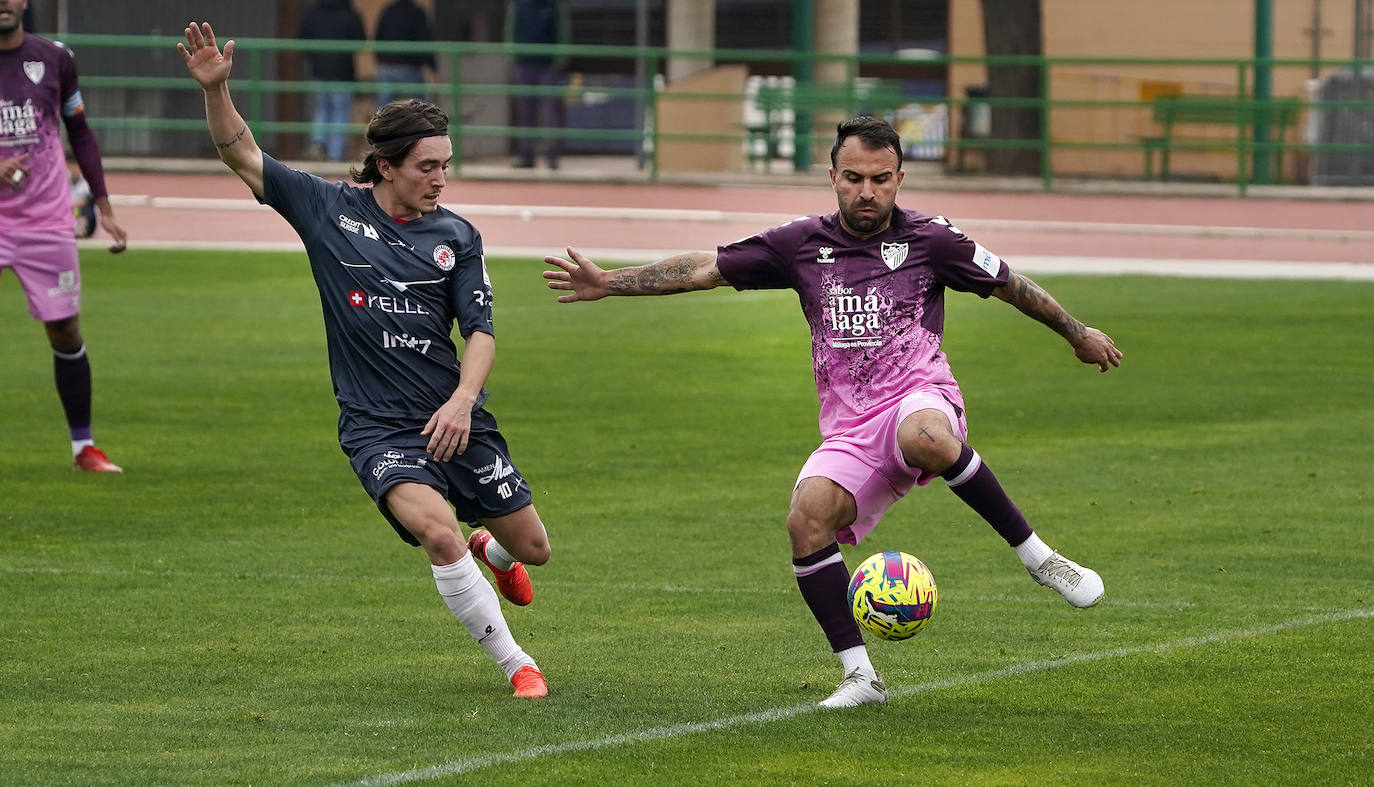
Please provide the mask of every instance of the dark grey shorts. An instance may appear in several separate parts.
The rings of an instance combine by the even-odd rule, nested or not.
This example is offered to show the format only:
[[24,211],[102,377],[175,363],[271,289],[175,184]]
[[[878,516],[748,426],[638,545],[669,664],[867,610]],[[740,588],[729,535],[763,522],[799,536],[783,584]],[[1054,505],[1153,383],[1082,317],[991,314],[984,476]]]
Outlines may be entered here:
[[430,437],[420,435],[425,422],[375,417],[350,410],[341,412],[339,424],[340,443],[362,485],[400,537],[411,545],[419,546],[419,542],[391,513],[385,501],[386,493],[399,482],[414,482],[434,488],[453,505],[460,521],[469,523],[513,513],[532,502],[529,486],[510,458],[508,447],[492,414],[480,408],[472,414],[472,427],[464,454],[456,454],[447,462],[438,461],[425,452]]

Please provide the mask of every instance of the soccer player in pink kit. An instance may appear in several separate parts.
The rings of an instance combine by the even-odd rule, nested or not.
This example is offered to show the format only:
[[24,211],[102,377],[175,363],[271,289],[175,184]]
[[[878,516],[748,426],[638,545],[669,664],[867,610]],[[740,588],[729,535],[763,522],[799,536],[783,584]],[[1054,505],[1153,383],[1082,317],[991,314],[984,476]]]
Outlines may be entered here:
[[710,289],[726,283],[738,289],[790,288],[796,290],[811,331],[822,443],[804,464],[793,493],[787,521],[796,579],[803,597],[840,660],[845,678],[821,706],[829,708],[886,703],[888,690],[870,660],[845,598],[849,576],[838,543],[858,544],[891,505],[913,488],[939,477],[1007,541],[1035,581],[1057,590],[1073,607],[1090,608],[1104,596],[1100,575],[1055,552],[1041,541],[980,456],[966,443],[967,427],[961,393],[942,351],[945,288],[1001,299],[1064,336],[1079,359],[1105,372],[1123,357],[1109,336],[1074,319],[1048,293],[943,219],[895,207],[903,175],[900,137],[885,121],[861,116],[838,126],[829,175],[837,196],[839,212],[799,219],[709,252],[686,252],[648,265],[605,271],[571,248],[567,259],[550,255],[544,276],[563,302],[588,301],[611,295],[656,295]]
[[23,31],[20,20],[28,0],[0,0],[0,272],[12,268],[26,293],[31,315],[43,322],[53,351],[56,385],[69,427],[75,469],[102,472],[121,472],[93,442],[91,430],[91,371],[79,325],[81,284],[68,170],[62,145],[61,126],[66,126],[68,139],[85,180],[89,183],[102,226],[114,241],[109,251],[118,253],[126,247],[126,234],[116,222],[107,195],[96,137],[85,120],[73,54],[63,46]]

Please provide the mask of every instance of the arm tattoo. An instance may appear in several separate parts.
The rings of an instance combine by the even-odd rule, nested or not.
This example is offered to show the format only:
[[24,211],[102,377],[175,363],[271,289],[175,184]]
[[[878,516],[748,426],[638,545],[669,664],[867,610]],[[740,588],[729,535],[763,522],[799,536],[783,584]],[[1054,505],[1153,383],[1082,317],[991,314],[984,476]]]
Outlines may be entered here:
[[725,281],[717,269],[709,270],[708,285],[704,285],[696,280],[698,272],[705,263],[701,252],[688,252],[670,257],[648,265],[619,269],[611,273],[609,282],[610,294],[615,295],[650,295],[680,293],[717,286]]
[[1043,323],[1062,336],[1075,346],[1085,331],[1085,326],[1068,314],[1058,302],[1031,279],[1012,271],[1009,281],[1005,286],[1004,299],[1023,313]]
[[926,427],[922,427],[919,433],[931,442],[933,443],[936,442],[934,437],[930,433]]
[[242,129],[229,140],[224,142],[216,142],[216,147],[221,150],[227,149],[240,141],[243,136],[247,132],[248,128],[245,123]]

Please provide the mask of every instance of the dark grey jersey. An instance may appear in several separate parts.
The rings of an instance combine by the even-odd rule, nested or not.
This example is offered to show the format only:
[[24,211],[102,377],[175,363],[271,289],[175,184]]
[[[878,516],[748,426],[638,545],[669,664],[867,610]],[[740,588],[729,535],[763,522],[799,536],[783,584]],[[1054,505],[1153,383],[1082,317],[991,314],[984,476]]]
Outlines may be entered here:
[[[379,208],[370,189],[331,182],[285,166],[264,154],[264,202],[286,218],[304,242],[321,299],[332,380],[339,405],[380,417],[426,420],[452,395],[459,382],[460,366],[451,332],[455,322],[464,338],[475,331],[492,334],[492,293],[479,233],[470,223],[444,208],[400,224]],[[488,396],[484,388],[473,408],[481,407]]]

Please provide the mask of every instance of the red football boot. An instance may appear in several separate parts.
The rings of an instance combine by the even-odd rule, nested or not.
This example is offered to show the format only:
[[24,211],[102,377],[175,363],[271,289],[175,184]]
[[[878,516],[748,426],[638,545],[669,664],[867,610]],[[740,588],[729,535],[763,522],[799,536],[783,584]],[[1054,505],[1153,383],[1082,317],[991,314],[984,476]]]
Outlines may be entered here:
[[509,570],[500,570],[487,560],[485,553],[487,543],[493,538],[484,528],[472,532],[468,540],[468,549],[491,570],[495,578],[497,588],[502,596],[515,605],[522,606],[530,604],[533,598],[532,584],[525,568],[521,562],[514,562]]
[[93,445],[87,445],[77,454],[73,461],[73,469],[94,472],[106,472],[123,473],[122,468],[112,463],[104,452]]
[[535,666],[524,666],[511,677],[511,684],[516,688],[513,696],[521,698],[529,698],[534,699],[546,697],[548,693],[547,681],[542,674]]

